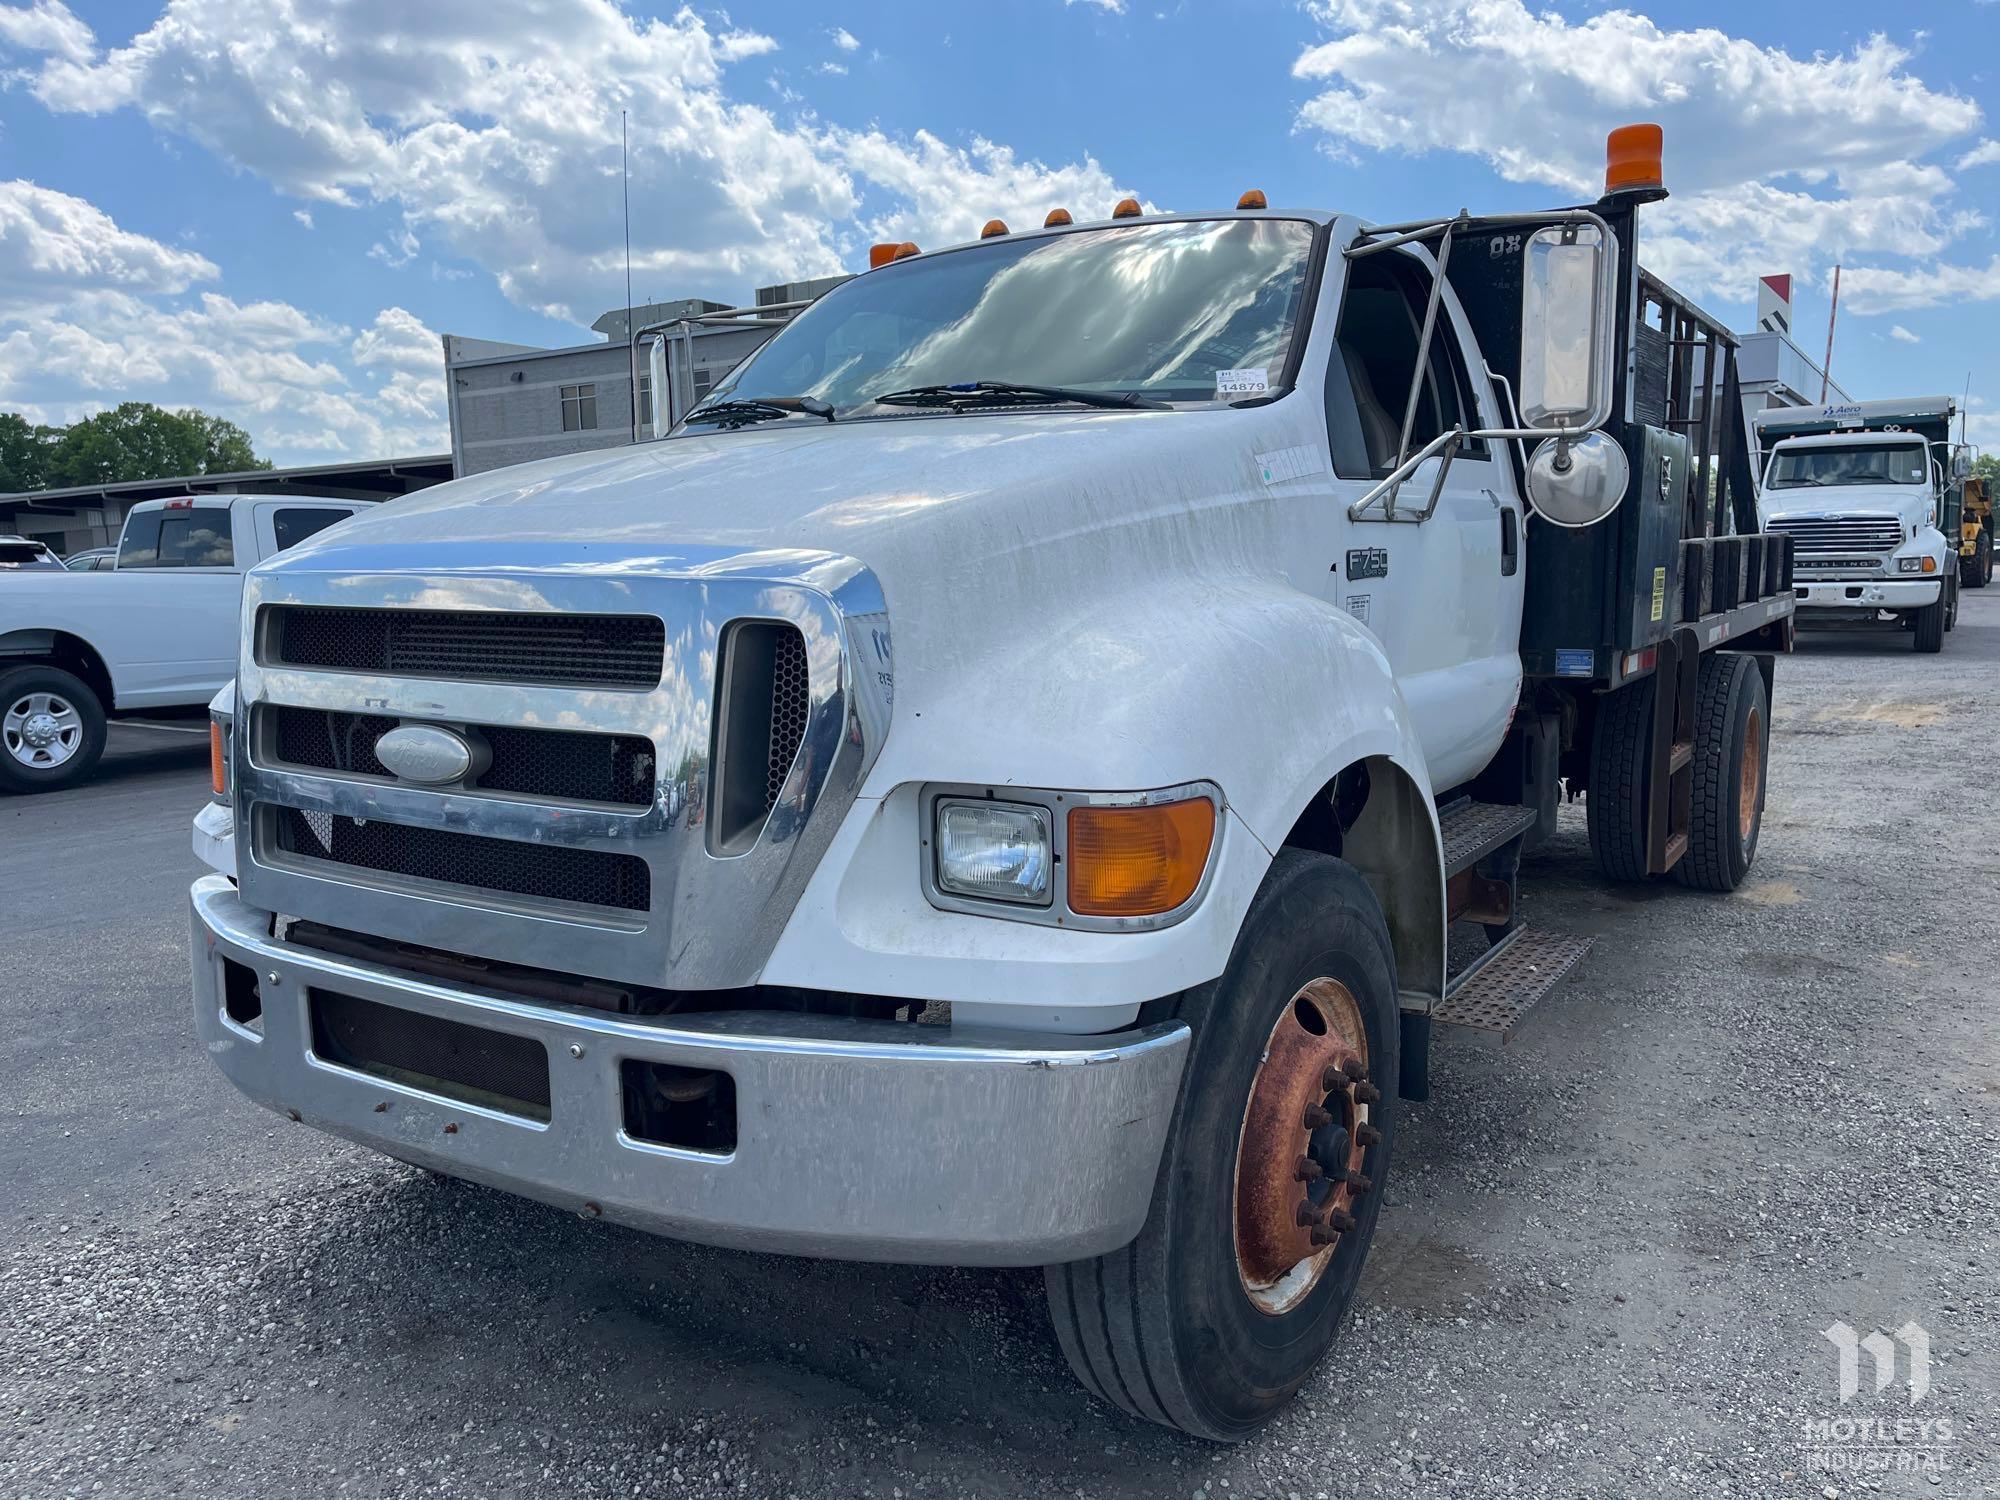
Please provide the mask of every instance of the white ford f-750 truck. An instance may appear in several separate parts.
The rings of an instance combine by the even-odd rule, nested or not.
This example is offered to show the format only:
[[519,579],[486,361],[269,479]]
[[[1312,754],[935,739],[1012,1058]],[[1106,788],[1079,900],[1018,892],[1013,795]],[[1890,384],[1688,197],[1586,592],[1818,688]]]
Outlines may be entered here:
[[33,792],[63,788],[86,778],[102,756],[110,717],[185,709],[200,710],[235,674],[243,577],[249,567],[350,516],[369,502],[268,495],[217,495],[141,502],[126,516],[116,570],[72,574],[62,569],[12,578],[0,593],[0,791]]
[[[1793,601],[1783,543],[1759,534],[1741,417],[1711,433],[1681,416],[1695,360],[1728,379],[1706,411],[1739,412],[1730,335],[1637,267],[1635,209],[1660,195],[1657,129],[1617,135],[1606,197],[1590,207],[1394,226],[1246,201],[1235,211],[1055,223],[925,255],[898,250],[801,313],[659,441],[485,474],[428,492],[255,570],[244,602],[244,644],[205,843],[220,870],[193,887],[193,995],[206,1053],[242,1091],[276,1111],[408,1161],[663,1234],[800,1255],[1043,1267],[1058,1338],[1086,1386],[1130,1412],[1216,1439],[1244,1438],[1296,1391],[1333,1339],[1374,1232],[1402,1099],[1423,1097],[1434,1024],[1504,1034],[1582,949],[1518,922],[1519,852],[1552,828],[1562,787],[1587,794],[1592,844],[1608,877],[1735,887],[1758,845],[1773,654],[1788,648]],[[1446,961],[1453,924],[1488,945],[1455,973]]]
[[1754,425],[1764,459],[1760,512],[1767,530],[1792,537],[1796,561],[1796,595],[1803,623],[1896,621],[1912,631],[1915,651],[1937,653],[1956,622],[1959,584],[1958,547],[1962,485],[1970,469],[1970,450],[1949,440],[1957,405],[1952,397],[1932,397],[1845,403],[1759,412]]

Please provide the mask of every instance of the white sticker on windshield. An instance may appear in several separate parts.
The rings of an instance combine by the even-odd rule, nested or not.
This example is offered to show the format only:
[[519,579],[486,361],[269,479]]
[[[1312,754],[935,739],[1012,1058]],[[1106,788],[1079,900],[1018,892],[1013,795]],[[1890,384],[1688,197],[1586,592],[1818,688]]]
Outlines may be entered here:
[[1217,399],[1229,399],[1266,394],[1270,388],[1265,366],[1241,369],[1217,370],[1215,378],[1215,388]]

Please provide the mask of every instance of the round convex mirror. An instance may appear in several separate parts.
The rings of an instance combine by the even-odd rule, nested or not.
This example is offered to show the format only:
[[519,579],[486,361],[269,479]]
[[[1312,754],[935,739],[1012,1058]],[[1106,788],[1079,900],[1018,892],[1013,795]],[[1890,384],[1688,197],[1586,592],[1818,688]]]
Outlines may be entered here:
[[1527,490],[1536,512],[1553,524],[1574,528],[1589,526],[1611,514],[1624,498],[1629,484],[1629,464],[1621,447],[1602,431],[1594,431],[1567,440],[1551,437],[1537,446],[1527,464]]

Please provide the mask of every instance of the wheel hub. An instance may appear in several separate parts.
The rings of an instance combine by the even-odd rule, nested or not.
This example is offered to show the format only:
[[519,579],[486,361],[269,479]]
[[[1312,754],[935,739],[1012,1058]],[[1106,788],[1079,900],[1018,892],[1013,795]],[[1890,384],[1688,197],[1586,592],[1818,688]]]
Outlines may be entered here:
[[1749,840],[1755,823],[1761,792],[1761,779],[1763,763],[1761,714],[1753,708],[1747,718],[1743,740],[1743,753],[1739,776],[1739,836],[1745,843]]
[[83,741],[83,719],[74,704],[49,692],[35,692],[8,704],[0,715],[0,744],[16,762],[42,771],[63,764],[75,753]]
[[1275,1023],[1247,1100],[1239,1139],[1235,1189],[1235,1246],[1240,1278],[1253,1303],[1266,1313],[1283,1313],[1307,1295],[1321,1278],[1344,1234],[1355,1228],[1355,1201],[1373,1186],[1364,1169],[1379,1138],[1369,1113],[1381,1094],[1369,1077],[1369,1050],[1359,1005],[1344,984],[1322,977],[1300,988]]
[[51,713],[41,712],[27,718],[22,729],[22,738],[29,747],[39,749],[46,747],[57,739],[59,732],[57,722]]

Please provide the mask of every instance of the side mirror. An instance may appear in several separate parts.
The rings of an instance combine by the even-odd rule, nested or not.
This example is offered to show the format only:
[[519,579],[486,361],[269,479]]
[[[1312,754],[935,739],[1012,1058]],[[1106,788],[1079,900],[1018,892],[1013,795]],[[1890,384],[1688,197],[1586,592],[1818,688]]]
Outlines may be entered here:
[[1953,483],[1962,483],[1971,477],[1973,465],[1973,451],[1969,445],[1961,444],[1953,447],[1950,470]]
[[1574,529],[1589,526],[1609,516],[1623,500],[1630,484],[1630,465],[1622,448],[1613,438],[1598,430],[1572,437],[1560,436],[1544,439],[1531,454],[1526,470],[1527,491],[1537,514],[1556,525]]
[[666,437],[673,425],[673,393],[669,378],[669,366],[665,336],[655,335],[649,343],[647,352],[652,403],[651,438]]
[[1527,427],[1580,433],[1603,426],[1610,418],[1613,376],[1616,243],[1593,224],[1564,224],[1544,227],[1529,237],[1524,248],[1521,358],[1518,402],[1522,421]]

